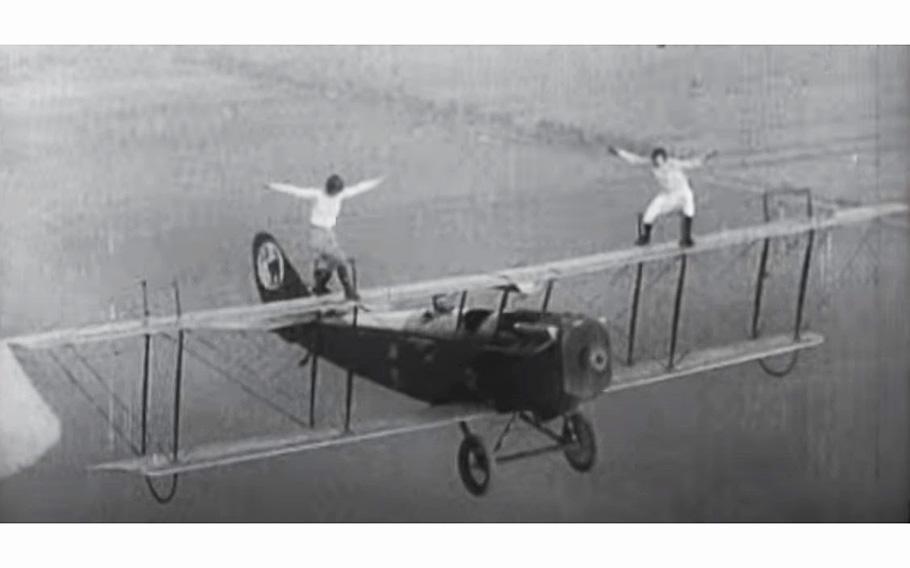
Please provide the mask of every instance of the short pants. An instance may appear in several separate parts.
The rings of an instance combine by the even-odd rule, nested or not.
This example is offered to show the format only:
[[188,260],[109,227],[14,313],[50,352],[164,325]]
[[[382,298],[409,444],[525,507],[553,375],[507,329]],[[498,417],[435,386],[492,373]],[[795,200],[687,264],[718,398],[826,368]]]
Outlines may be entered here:
[[655,196],[649,204],[643,216],[643,222],[646,224],[653,224],[658,217],[674,212],[681,211],[686,217],[694,217],[695,211],[694,197],[692,191],[678,191],[671,193],[662,192]]
[[345,265],[347,256],[337,241],[334,230],[327,228],[316,226],[312,226],[310,230],[310,245],[316,255],[316,268],[334,271],[340,266]]

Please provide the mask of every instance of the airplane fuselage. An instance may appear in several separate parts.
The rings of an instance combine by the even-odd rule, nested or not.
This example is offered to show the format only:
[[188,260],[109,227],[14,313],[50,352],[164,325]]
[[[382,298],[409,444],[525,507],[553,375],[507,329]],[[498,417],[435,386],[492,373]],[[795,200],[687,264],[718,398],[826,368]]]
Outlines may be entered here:
[[[461,312],[436,306],[430,310],[362,311],[322,317],[317,321],[279,329],[275,332],[289,342],[300,344],[312,354],[369,380],[413,398],[435,404],[463,401],[484,401],[500,411],[529,411],[544,419],[571,412],[581,402],[601,394],[612,377],[609,335],[604,323],[583,315],[522,310],[498,312],[485,309],[468,309]],[[261,300],[267,302],[286,300],[312,294],[272,236],[260,232],[253,241],[254,275]]]
[[611,375],[609,335],[603,323],[582,315],[528,311],[507,311],[499,318],[489,310],[467,310],[460,321],[456,314],[435,314],[428,310],[358,314],[356,327],[351,314],[297,327],[292,334],[284,330],[285,338],[300,344],[314,354],[369,380],[413,398],[435,404],[463,401],[479,401],[488,403],[499,411],[529,410],[543,419],[570,412],[582,402],[600,394],[609,383]]

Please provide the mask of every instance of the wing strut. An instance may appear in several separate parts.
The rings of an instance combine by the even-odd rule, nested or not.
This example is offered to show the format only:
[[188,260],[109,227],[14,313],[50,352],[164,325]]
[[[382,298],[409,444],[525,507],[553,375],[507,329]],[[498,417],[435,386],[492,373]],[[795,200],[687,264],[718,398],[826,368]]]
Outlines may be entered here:
[[[147,450],[148,405],[150,390],[150,378],[149,380],[150,362],[151,335],[147,332],[144,336],[143,380],[142,385],[141,412],[141,437],[140,446],[141,454],[145,455]],[[143,315],[147,322],[150,315],[148,301],[147,283],[144,279],[141,283],[143,306]]]
[[[348,369],[347,375],[345,401],[345,411],[344,432],[349,434],[350,428],[352,403],[353,401],[354,375],[353,366]],[[356,337],[358,322],[359,306],[355,305],[353,309],[352,322],[352,328]]]
[[[185,329],[179,328],[177,335],[177,349],[174,386],[174,398],[171,449],[172,459],[176,461],[179,455],[181,404],[183,369],[184,341]],[[150,377],[150,363],[151,337],[148,333],[144,335],[144,350],[142,396],[141,441],[141,456],[146,457],[148,450],[148,434],[147,429],[151,388]],[[161,492],[156,486],[151,476],[145,476],[145,481],[149,491],[158,504],[169,504],[176,495],[178,484],[178,473],[170,475],[170,483],[166,492]],[[181,314],[181,307],[178,283],[174,281],[173,286],[176,315],[178,319]],[[143,279],[142,284],[144,318],[148,319],[149,315],[147,291],[147,284]]]
[[[805,300],[811,263],[812,251],[814,247],[815,228],[807,230],[808,234],[801,270],[796,307],[793,336],[795,341],[800,341],[802,333],[802,324]],[[763,242],[756,282],[756,286],[753,307],[751,335],[753,339],[758,339],[760,335],[760,327],[761,311],[764,288],[764,282],[767,276],[767,266],[770,250],[771,237],[766,237]],[[763,213],[765,222],[770,223],[772,219],[770,200],[773,196],[784,194],[803,196],[806,201],[806,217],[811,221],[814,213],[812,193],[809,189],[788,189],[767,190],[763,196]],[[775,377],[784,377],[794,369],[798,359],[799,351],[795,351],[790,354],[790,359],[784,367],[777,369],[773,368],[763,359],[758,360],[760,367],[768,374]]]
[[628,338],[627,365],[631,367],[634,363],[634,350],[636,334],[638,311],[639,306],[644,263],[638,262],[636,270],[636,274],[633,286],[632,300],[629,324]]
[[674,305],[668,361],[668,369],[672,371],[674,369],[678,335],[679,323],[681,314],[682,300],[686,276],[688,255],[684,254],[680,258],[680,266]]
[[508,286],[503,286],[499,306],[497,310],[495,323],[496,327],[493,335],[494,339],[499,333],[501,329],[502,316],[508,304],[509,297],[513,287],[506,285]]
[[554,278],[549,278],[547,282],[545,293],[542,301],[541,310],[542,314],[547,312],[552,292],[555,282]]
[[[681,314],[683,293],[685,286],[688,259],[688,255],[684,253],[680,255],[679,268],[671,325],[667,369],[673,370],[676,360],[676,353],[678,341],[678,333]],[[632,295],[628,333],[628,344],[626,358],[626,365],[631,367],[634,363],[634,353],[638,314],[640,302],[644,263],[638,263],[632,289]]]
[[460,298],[458,310],[456,318],[455,331],[456,336],[460,330],[463,321],[464,311],[467,299],[468,294],[468,290],[463,290],[460,295]]
[[309,424],[310,428],[315,428],[315,401],[317,384],[318,370],[318,363],[321,349],[322,337],[321,326],[317,325],[314,328],[315,335],[311,352],[312,359],[310,363],[310,381],[309,404]]

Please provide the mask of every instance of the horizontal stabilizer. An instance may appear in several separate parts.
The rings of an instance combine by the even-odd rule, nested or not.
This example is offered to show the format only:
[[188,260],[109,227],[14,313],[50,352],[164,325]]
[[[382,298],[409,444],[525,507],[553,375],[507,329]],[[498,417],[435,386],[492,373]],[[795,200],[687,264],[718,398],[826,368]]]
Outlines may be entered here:
[[479,405],[446,405],[426,409],[416,413],[391,419],[353,427],[352,431],[346,432],[339,428],[316,429],[283,436],[266,437],[202,446],[181,453],[176,461],[165,455],[157,454],[97,465],[90,469],[132,473],[153,477],[169,475],[220,467],[323,448],[370,440],[393,435],[415,432],[494,415],[488,407]]
[[677,362],[672,370],[668,369],[666,359],[648,361],[636,364],[630,367],[621,367],[615,370],[612,384],[604,392],[611,393],[627,389],[645,386],[673,379],[733,366],[762,359],[791,353],[818,346],[824,341],[823,336],[805,331],[797,341],[792,334],[770,336],[697,351],[687,354]]

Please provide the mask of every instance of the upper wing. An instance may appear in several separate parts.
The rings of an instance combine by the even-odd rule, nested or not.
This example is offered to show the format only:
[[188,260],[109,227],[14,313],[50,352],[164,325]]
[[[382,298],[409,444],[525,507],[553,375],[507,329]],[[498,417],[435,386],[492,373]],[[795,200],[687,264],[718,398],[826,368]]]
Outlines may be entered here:
[[[886,203],[838,210],[828,216],[799,219],[786,219],[754,226],[702,235],[693,247],[682,249],[674,241],[646,247],[635,247],[493,272],[444,278],[394,286],[361,290],[362,301],[368,305],[391,305],[428,298],[434,295],[507,286],[514,287],[521,283],[553,280],[598,272],[627,265],[707,252],[769,238],[781,237],[863,222],[890,215],[907,213],[909,207],[903,203]],[[25,347],[36,348],[118,339],[183,329],[274,329],[312,321],[325,311],[349,310],[356,304],[342,300],[340,294],[327,297],[303,298],[278,302],[190,312],[177,316],[156,317],[116,322],[6,339],[9,343]]]
[[119,321],[8,338],[4,341],[12,345],[33,349],[43,349],[61,346],[115,340],[145,335],[195,329],[224,330],[253,329],[269,330],[312,321],[324,313],[350,310],[356,304],[334,296],[330,297],[311,297],[271,303],[188,312],[178,316],[159,316]]
[[361,294],[365,301],[394,303],[461,291],[512,286],[527,282],[537,282],[583,275],[640,263],[672,258],[684,255],[693,255],[770,238],[781,237],[869,221],[884,216],[908,212],[908,205],[903,203],[882,204],[839,210],[826,217],[816,217],[797,220],[783,220],[737,229],[702,235],[693,247],[681,248],[673,241],[646,247],[635,247],[487,273],[446,278],[384,288],[367,290]]

